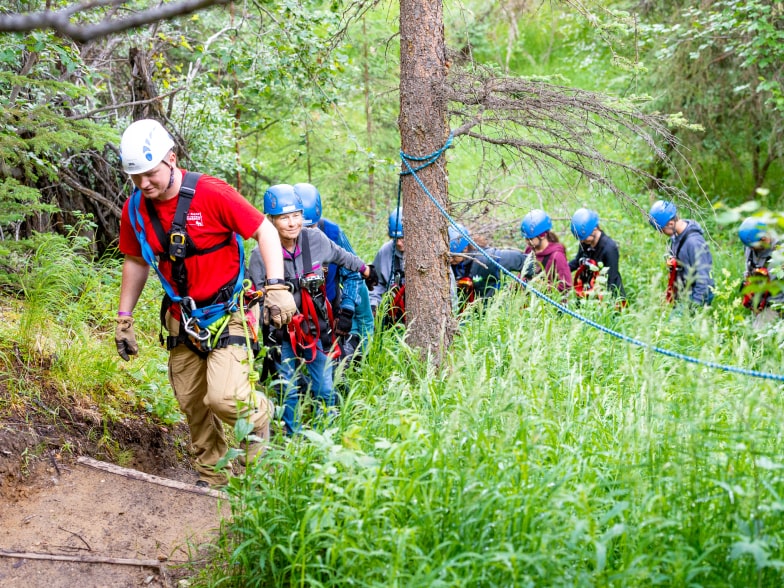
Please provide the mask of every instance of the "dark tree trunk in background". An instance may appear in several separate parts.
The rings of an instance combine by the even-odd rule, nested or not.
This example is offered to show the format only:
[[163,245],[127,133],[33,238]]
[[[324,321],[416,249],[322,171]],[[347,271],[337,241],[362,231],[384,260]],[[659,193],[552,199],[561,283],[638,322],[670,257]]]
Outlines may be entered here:
[[[451,343],[455,328],[451,307],[448,253],[446,234],[447,222],[413,177],[409,175],[403,179],[403,206],[406,266],[406,299],[408,342],[430,356],[434,364],[440,364],[445,350]],[[403,152],[413,156],[427,155],[441,148],[448,137],[445,85],[447,70],[443,23],[443,9],[441,0],[401,0],[400,5],[400,105],[399,126]],[[438,202],[447,210],[447,175],[445,158],[441,157],[436,163],[419,171],[418,176]]]

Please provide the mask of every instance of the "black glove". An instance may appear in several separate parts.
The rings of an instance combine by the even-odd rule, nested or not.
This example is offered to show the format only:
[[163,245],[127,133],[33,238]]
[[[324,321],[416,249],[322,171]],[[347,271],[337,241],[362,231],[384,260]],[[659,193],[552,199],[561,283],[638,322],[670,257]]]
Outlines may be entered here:
[[369,270],[368,276],[364,279],[367,287],[370,291],[376,286],[377,286],[379,282],[377,273],[374,266],[372,264],[367,266]]
[[344,336],[349,335],[352,327],[354,311],[347,308],[341,308],[338,313],[335,322],[334,329],[336,336]]

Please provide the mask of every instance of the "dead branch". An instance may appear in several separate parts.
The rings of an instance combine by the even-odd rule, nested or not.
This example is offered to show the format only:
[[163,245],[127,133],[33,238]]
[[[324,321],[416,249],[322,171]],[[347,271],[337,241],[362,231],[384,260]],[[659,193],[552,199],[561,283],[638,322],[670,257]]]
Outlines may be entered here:
[[58,526],[58,529],[66,532],[76,537],[82,541],[86,547],[88,551],[92,551],[91,547],[82,536],[77,533],[74,532],[63,528],[63,527]]
[[111,213],[119,219],[122,212],[121,207],[109,200],[99,193],[81,184],[78,179],[74,176],[66,169],[61,169],[61,178],[66,185],[87,197],[87,198],[108,208]]
[[165,3],[139,11],[128,16],[114,19],[110,17],[103,21],[95,24],[78,24],[71,21],[72,16],[96,8],[108,6],[118,7],[127,4],[127,0],[96,0],[75,4],[57,11],[44,11],[32,13],[14,13],[0,15],[0,32],[26,32],[43,29],[51,29],[78,42],[86,42],[141,26],[190,14],[212,6],[225,4],[230,0],[182,0],[178,2]]
[[454,136],[467,136],[510,152],[518,160],[525,161],[544,177],[548,171],[563,176],[567,172],[574,172],[614,194],[621,202],[647,214],[640,204],[612,178],[614,170],[638,178],[666,198],[695,204],[682,189],[641,168],[608,154],[606,145],[628,145],[640,141],[662,165],[673,172],[673,177],[680,181],[677,169],[668,153],[680,156],[678,139],[670,132],[664,116],[641,112],[633,103],[592,92],[559,86],[536,80],[502,77],[474,65],[471,72],[453,67],[448,80],[446,91],[451,106],[450,119],[457,122],[452,131]]
[[14,558],[40,560],[63,561],[81,563],[96,563],[159,568],[165,564],[158,560],[146,560],[123,558],[92,556],[73,556],[31,552],[17,552],[0,548],[0,556]]
[[159,101],[166,97],[173,95],[183,90],[185,88],[177,88],[167,93],[144,100],[132,101],[119,104],[110,105],[94,109],[86,113],[76,115],[68,117],[71,120],[78,120],[91,117],[97,113],[112,110],[119,110],[126,107],[150,104],[156,101]]
[[217,490],[202,488],[189,484],[121,467],[114,464],[103,462],[85,456],[81,456],[76,460],[79,464],[97,469],[128,478],[151,483],[192,493],[209,496],[217,498],[227,498],[227,494]]

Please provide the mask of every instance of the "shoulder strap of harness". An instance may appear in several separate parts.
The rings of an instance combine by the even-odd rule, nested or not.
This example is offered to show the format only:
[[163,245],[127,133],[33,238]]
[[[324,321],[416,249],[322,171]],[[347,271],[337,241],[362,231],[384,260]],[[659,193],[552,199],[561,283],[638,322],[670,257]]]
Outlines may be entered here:
[[312,260],[309,244],[308,233],[306,230],[302,230],[300,234],[301,234],[301,242],[300,246],[303,263],[303,270],[305,273],[309,273],[313,271]]
[[672,256],[676,259],[678,259],[680,252],[682,249],[685,243],[688,239],[693,233],[689,231],[678,244],[677,249],[673,252],[671,249]]

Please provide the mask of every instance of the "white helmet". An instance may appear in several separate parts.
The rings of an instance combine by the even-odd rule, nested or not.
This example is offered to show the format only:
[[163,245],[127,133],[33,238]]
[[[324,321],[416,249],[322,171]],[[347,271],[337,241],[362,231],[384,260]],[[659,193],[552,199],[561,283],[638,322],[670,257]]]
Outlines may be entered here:
[[146,172],[158,165],[175,145],[171,136],[158,121],[150,119],[143,119],[134,122],[126,129],[122,136],[120,146],[120,157],[124,171],[129,174],[138,174]]

